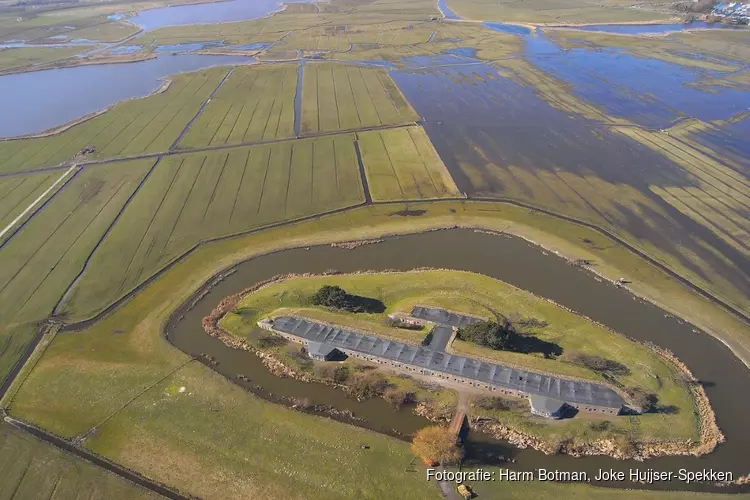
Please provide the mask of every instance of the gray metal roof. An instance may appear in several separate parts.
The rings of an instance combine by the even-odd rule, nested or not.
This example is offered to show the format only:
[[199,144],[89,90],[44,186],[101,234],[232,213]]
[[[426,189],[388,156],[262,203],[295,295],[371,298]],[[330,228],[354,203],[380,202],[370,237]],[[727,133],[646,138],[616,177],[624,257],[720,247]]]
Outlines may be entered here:
[[613,390],[606,386],[594,383],[569,380],[481,361],[434,350],[427,347],[409,345],[359,333],[347,329],[327,325],[298,317],[283,316],[273,319],[273,327],[279,331],[297,336],[304,340],[323,343],[333,346],[347,349],[435,371],[464,377],[505,388],[521,391],[526,393],[550,397],[571,403],[588,404],[619,409],[624,403],[623,399]]
[[529,398],[532,410],[546,414],[553,415],[559,411],[565,404],[565,402],[557,399],[531,394]]
[[318,342],[308,341],[307,346],[308,353],[311,355],[326,356],[336,349],[330,345]]
[[412,317],[436,323],[460,328],[465,326],[483,321],[483,319],[475,317],[449,312],[443,309],[419,306],[415,306],[412,310],[411,315]]

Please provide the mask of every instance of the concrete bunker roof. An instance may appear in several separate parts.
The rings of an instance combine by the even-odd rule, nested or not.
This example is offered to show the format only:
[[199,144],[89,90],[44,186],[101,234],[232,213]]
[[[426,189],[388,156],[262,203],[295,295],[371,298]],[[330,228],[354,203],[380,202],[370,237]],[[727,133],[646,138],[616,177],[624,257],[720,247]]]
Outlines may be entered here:
[[466,378],[508,389],[519,391],[532,395],[545,396],[575,404],[587,404],[611,408],[621,408],[624,402],[620,395],[609,387],[595,383],[565,379],[514,368],[438,351],[426,347],[408,345],[297,317],[282,316],[274,319],[273,324],[274,328],[287,334],[293,335],[303,340],[321,343],[433,371]]
[[564,401],[548,397],[531,394],[529,398],[532,410],[546,414],[554,415],[560,411],[566,404]]

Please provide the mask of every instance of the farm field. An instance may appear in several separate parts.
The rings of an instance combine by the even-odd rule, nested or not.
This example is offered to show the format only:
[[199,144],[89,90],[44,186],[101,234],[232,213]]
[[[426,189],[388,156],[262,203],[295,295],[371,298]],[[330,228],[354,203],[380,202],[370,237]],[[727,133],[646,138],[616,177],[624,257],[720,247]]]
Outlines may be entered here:
[[380,201],[431,199],[459,196],[459,191],[445,166],[432,145],[423,128],[418,125],[387,130],[364,132],[358,134],[360,148],[370,190],[373,200]]
[[84,262],[154,161],[146,160],[108,166],[79,172],[49,203],[46,208],[26,223],[24,229],[0,244],[0,342],[0,379],[4,379],[36,332],[36,324],[51,314],[55,305],[82,267]]
[[227,80],[192,126],[178,147],[185,148],[245,143],[293,136],[295,115],[294,103],[297,80],[297,65],[273,65],[262,66],[239,67],[234,69]]
[[46,63],[73,56],[80,53],[90,50],[90,47],[42,48],[16,48],[0,49],[0,72],[12,70],[18,70],[30,65]]
[[21,171],[59,164],[70,160],[84,148],[93,147],[96,151],[87,158],[108,158],[142,153],[167,151],[229,71],[227,68],[213,68],[197,72],[177,75],[171,78],[172,83],[166,92],[139,99],[124,101],[102,114],[57,134],[46,137],[0,141],[0,171],[7,172]]
[[363,202],[363,191],[351,134],[331,137],[290,141],[269,145],[228,149],[216,152],[169,156],[163,159],[90,261],[91,273],[85,272],[82,280],[87,284],[75,288],[69,299],[75,302],[94,302],[102,306],[117,299],[174,259],[202,241],[238,233],[270,224],[354,205]]
[[87,499],[92,500],[136,500],[157,499],[161,497],[83,460],[68,454],[27,434],[21,432],[4,422],[0,422],[0,498],[11,500],[22,500],[38,498],[57,500]]
[[[566,254],[597,260],[599,272],[633,278],[636,286],[656,287],[675,304],[697,315],[703,307],[714,308],[648,266],[627,251],[591,230],[551,219],[543,214],[501,204],[444,202],[431,204],[410,204],[410,208],[426,212],[415,221],[393,216],[394,206],[373,206],[203,246],[99,323],[79,333],[58,335],[11,404],[11,413],[65,436],[79,435],[111,414],[143,389],[171,372],[187,359],[164,341],[158,327],[178,304],[214,272],[244,258],[292,245],[301,246],[379,237],[383,233],[413,232],[416,228],[444,227],[460,224],[498,230],[507,229],[512,220],[512,229]],[[200,495],[208,491],[226,498],[238,488],[277,492],[296,477],[275,474],[311,471],[308,465],[327,458],[325,454],[333,440],[318,441],[316,436],[331,435],[339,449],[339,435],[357,444],[364,439],[375,450],[381,450],[382,435],[350,433],[351,427],[306,416],[262,403],[201,365],[190,363],[150,389],[87,440],[87,446],[134,469],[152,471],[155,479],[170,477],[170,483]],[[402,476],[401,453],[408,453],[405,444],[393,441],[391,460],[377,461],[377,474],[367,475],[372,481],[379,477],[411,485],[412,476]],[[300,437],[277,449],[267,443],[258,453],[264,460],[244,460],[260,436],[273,435],[273,439],[287,439],[272,433],[276,422],[290,420],[295,427],[283,431]],[[348,477],[350,468],[359,471],[367,457],[345,447],[336,451],[345,454],[346,469],[335,478]],[[730,327],[732,317],[720,314],[705,316],[706,321],[730,320],[722,324],[722,330],[744,336],[743,328]],[[377,499],[382,486],[360,483],[363,495],[371,490]],[[252,474],[268,462],[272,472]],[[206,482],[205,478],[219,475],[227,480]],[[301,429],[317,429],[310,435]],[[310,457],[299,465],[298,457]],[[434,490],[417,491],[423,496]],[[249,485],[250,478],[259,478]]]
[[353,129],[373,126],[402,124],[417,121],[419,118],[385,70],[327,63],[310,63],[305,65],[303,72],[301,129],[303,133]]
[[[50,173],[41,173],[19,176],[0,178],[0,232],[4,229],[55,182],[61,176],[62,172],[52,172]],[[10,236],[9,232],[0,237],[0,243]],[[46,196],[51,196],[60,185],[56,188]],[[43,199],[37,206],[41,206]],[[28,213],[26,218],[32,215]]]

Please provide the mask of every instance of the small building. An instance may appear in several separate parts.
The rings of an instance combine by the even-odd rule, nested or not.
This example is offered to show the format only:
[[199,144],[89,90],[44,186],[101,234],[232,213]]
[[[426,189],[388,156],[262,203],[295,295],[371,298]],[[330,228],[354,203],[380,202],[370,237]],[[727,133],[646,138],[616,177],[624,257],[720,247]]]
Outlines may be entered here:
[[329,361],[337,356],[340,352],[336,348],[327,344],[318,342],[308,341],[307,344],[307,349],[309,357],[318,361]]
[[544,396],[530,394],[528,398],[531,406],[531,413],[535,415],[550,419],[558,419],[562,418],[568,409],[568,405],[563,401]]

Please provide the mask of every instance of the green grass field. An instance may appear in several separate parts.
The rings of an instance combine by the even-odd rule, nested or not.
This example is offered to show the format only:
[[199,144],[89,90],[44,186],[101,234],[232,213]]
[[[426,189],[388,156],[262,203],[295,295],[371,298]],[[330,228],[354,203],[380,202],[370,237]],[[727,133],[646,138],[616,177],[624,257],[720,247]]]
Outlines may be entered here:
[[[287,247],[355,240],[461,224],[524,235],[570,257],[594,260],[603,275],[632,279],[631,288],[664,304],[672,304],[674,312],[724,336],[730,344],[740,345],[747,333],[743,325],[642,262],[626,250],[590,230],[552,219],[542,214],[501,204],[448,202],[429,204],[409,203],[409,209],[426,211],[421,218],[392,217],[394,206],[365,207],[291,226],[277,228],[201,247],[105,319],[84,332],[58,335],[11,403],[10,413],[65,436],[76,436],[100,422],[145,388],[164,377],[186,359],[161,338],[159,329],[170,313],[213,273],[243,259]],[[276,420],[301,417],[259,402],[200,365],[188,365],[115,417],[86,443],[97,451],[140,471],[198,495],[225,497],[248,497],[248,491],[285,492],[277,472],[257,473],[265,461],[284,472],[317,475],[318,462],[296,459],[309,452],[305,443],[325,454],[326,445],[315,440],[322,434],[347,436],[356,443],[363,439],[380,450],[380,436],[345,434],[347,426],[320,427],[317,419],[305,420],[296,427],[318,430],[299,439],[299,446],[273,448],[275,437],[267,439],[260,461],[248,460],[244,450],[263,437]],[[402,451],[394,451],[392,462],[381,462],[371,480],[394,484],[423,484],[404,476],[400,457],[406,456],[406,445],[397,444]],[[79,296],[68,310],[77,317],[88,315],[99,304],[94,297]],[[361,497],[378,496],[384,486],[361,483]],[[351,453],[341,459],[357,471],[366,466]],[[96,265],[78,285],[87,288],[90,280],[104,272]],[[574,487],[543,484],[540,492],[558,486],[562,495]],[[174,386],[190,389],[173,399]],[[336,495],[323,488],[323,494]],[[209,409],[228,408],[217,412]]]
[[303,73],[302,108],[301,128],[303,133],[352,129],[373,126],[414,122],[418,117],[386,72],[380,69],[322,63],[306,64]]
[[458,190],[453,180],[422,127],[416,126],[387,130],[358,133],[360,147],[370,190],[373,200],[382,201],[431,199],[460,196]]
[[297,67],[293,65],[276,65],[272,66],[237,67],[180,143],[180,148],[246,143],[294,136],[294,102],[297,79]]
[[[384,327],[386,315],[394,312],[407,313],[417,304],[435,306],[488,318],[501,314],[509,317],[532,318],[546,322],[548,326],[532,328],[528,332],[541,340],[559,345],[564,355],[557,359],[545,359],[539,355],[497,351],[460,340],[452,342],[450,349],[458,354],[541,371],[602,382],[607,381],[600,374],[569,362],[577,354],[594,355],[623,362],[630,370],[630,374],[614,377],[622,387],[636,387],[657,394],[660,404],[677,406],[681,410],[674,415],[646,414],[638,417],[640,428],[638,438],[646,442],[664,440],[699,439],[699,426],[695,406],[690,390],[681,373],[671,364],[645,347],[520,289],[484,276],[460,271],[426,271],[417,272],[294,278],[270,285],[250,295],[222,319],[221,326],[241,338],[245,338],[260,318],[292,313],[376,333],[386,331],[389,336],[414,344],[422,340],[425,333]],[[502,420],[554,442],[566,440],[585,441],[602,437],[602,432],[592,430],[585,418],[565,420],[563,425],[530,419],[528,414],[503,411]],[[386,305],[386,311],[379,314],[360,314],[321,310],[312,305],[311,297],[322,285],[338,285],[350,293],[380,300]],[[617,434],[630,433],[630,424],[627,418],[613,417],[611,431]]]
[[103,269],[84,274],[86,286],[77,287],[70,300],[88,302],[92,300],[102,305],[115,300],[200,241],[242,232],[260,226],[357,204],[364,200],[351,134],[331,137],[284,142],[273,145],[231,149],[209,153],[171,156],[161,162],[91,261],[91,269]]
[[36,47],[34,48],[14,48],[0,49],[0,71],[19,70],[27,66],[32,65],[46,63],[73,56],[91,49],[88,47],[78,47],[56,48]]
[[[29,394],[15,398],[12,412],[24,415],[66,437],[76,436],[112,415],[85,443],[85,447],[160,481],[204,498],[241,498],[270,496],[295,499],[337,498],[383,499],[394,483],[407,485],[402,496],[415,499],[437,498],[437,490],[415,473],[406,471],[412,459],[406,443],[323,418],[308,416],[256,398],[199,363],[189,363],[139,396],[132,404],[113,414],[117,408],[186,361],[186,357],[167,344],[159,334],[158,322],[142,321],[155,302],[140,295],[112,317],[81,334],[58,336],[45,354],[45,359],[23,387]],[[54,374],[63,367],[69,374],[64,381]],[[366,451],[359,448],[362,442],[370,446]],[[112,336],[112,327],[121,333]]]
[[154,160],[119,164],[80,172],[49,204],[41,213],[29,220],[25,228],[3,244],[0,250],[0,361],[0,378],[4,378],[33,337],[36,331],[36,323],[48,316],[112,221]]
[[46,498],[50,500],[97,499],[106,500],[157,499],[162,497],[60,450],[14,428],[4,422],[0,422],[0,498],[11,500],[27,500]]
[[60,163],[70,160],[85,147],[94,147],[97,151],[88,157],[99,158],[133,155],[140,153],[167,151],[212,92],[228,72],[228,68],[214,68],[193,73],[177,75],[171,78],[172,84],[166,92],[148,97],[122,102],[103,114],[58,134],[46,137],[4,141],[0,142],[0,172],[21,171]]
[[[2,230],[14,220],[32,203],[61,177],[62,172],[32,174],[25,176],[19,176],[0,178],[0,230]],[[10,236],[10,231],[0,238],[0,242]],[[36,206],[41,206],[43,200]],[[50,192],[47,198],[54,193]],[[25,219],[31,216],[30,212]]]

